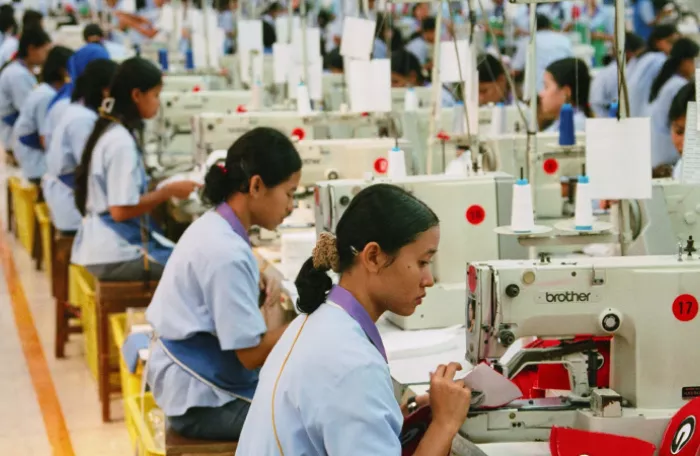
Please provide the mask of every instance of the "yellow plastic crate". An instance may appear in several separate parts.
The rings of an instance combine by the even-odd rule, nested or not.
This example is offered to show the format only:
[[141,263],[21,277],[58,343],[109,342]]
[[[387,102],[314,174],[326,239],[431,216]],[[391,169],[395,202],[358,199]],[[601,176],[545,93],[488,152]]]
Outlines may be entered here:
[[[78,275],[74,278],[77,287],[76,304],[81,308],[81,320],[83,331],[83,337],[86,362],[93,378],[97,380],[98,370],[97,327],[97,320],[94,279],[90,273],[85,269],[78,266],[74,269],[72,264],[70,273]],[[110,343],[110,365],[117,366],[119,362],[119,353],[116,347]],[[110,383],[114,385],[120,385],[120,380],[119,373],[115,373],[110,376]]]
[[112,338],[116,347],[119,352],[119,365],[122,393],[124,398],[140,395],[141,386],[143,371],[140,363],[137,369],[136,373],[132,373],[128,368],[121,351],[123,345],[126,337],[126,313],[111,314],[109,317],[112,334]]
[[35,216],[39,223],[43,257],[43,265],[49,279],[50,281],[52,278],[52,252],[51,248],[52,244],[52,221],[51,221],[49,209],[46,203],[37,203],[34,208]]
[[142,415],[141,408],[142,398],[139,396],[132,396],[125,399],[125,420],[130,437],[135,447],[135,454],[139,456],[165,456],[165,450],[162,442],[159,443],[156,437],[156,431],[147,417],[150,411],[158,408],[151,393],[146,393],[143,397],[144,410]]
[[20,242],[30,254],[32,250],[34,238],[35,225],[35,218],[34,207],[38,194],[38,190],[37,186],[33,184],[26,185],[16,178],[9,182],[18,234]]

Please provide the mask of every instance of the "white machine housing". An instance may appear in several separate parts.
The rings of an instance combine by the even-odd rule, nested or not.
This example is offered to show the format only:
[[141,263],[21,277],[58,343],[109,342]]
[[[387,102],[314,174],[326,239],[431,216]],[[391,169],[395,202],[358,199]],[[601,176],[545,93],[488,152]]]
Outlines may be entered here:
[[[302,159],[303,166],[300,186],[311,187],[320,181],[339,179],[359,179],[365,177],[368,173],[376,177],[385,176],[388,166],[389,151],[396,145],[396,141],[388,138],[380,138],[378,139],[328,139],[306,140],[297,142],[297,149]],[[399,140],[398,145],[404,152],[406,159],[406,174],[413,174],[413,170],[411,158],[411,148],[409,142],[405,140]]]
[[657,179],[652,182],[652,198],[648,200],[631,201],[631,226],[633,241],[627,246],[626,253],[630,255],[664,255],[677,253],[679,242],[683,243],[690,235],[696,240],[700,240],[700,185],[685,184],[672,179]]
[[55,43],[73,50],[77,50],[84,45],[83,32],[84,26],[80,25],[64,25],[54,32]]
[[222,75],[212,74],[181,74],[173,75],[165,74],[163,78],[163,91],[168,91],[191,92],[195,90],[224,90],[228,84],[226,77]]
[[[636,437],[659,445],[669,419],[689,398],[684,392],[686,387],[696,387],[700,381],[700,365],[692,348],[700,345],[700,318],[684,322],[674,317],[674,308],[700,296],[700,260],[696,257],[663,256],[584,258],[549,260],[512,260],[477,262],[469,265],[467,280],[470,289],[467,300],[467,361],[475,365],[482,361],[501,358],[513,341],[528,337],[571,339],[576,335],[612,336],[610,362],[610,389],[621,396],[623,406],[615,417],[605,417],[591,410],[592,403],[577,404],[558,398],[517,401],[498,410],[478,411],[462,426],[462,432],[475,442],[546,440],[553,425]],[[590,387],[590,393],[595,396],[598,390]]]
[[[446,327],[463,322],[466,292],[464,278],[466,272],[465,261],[478,258],[527,258],[527,252],[513,236],[497,236],[493,228],[509,223],[512,199],[513,177],[504,173],[490,173],[466,177],[435,175],[411,176],[395,180],[384,179],[364,180],[334,180],[319,182],[315,191],[315,222],[317,234],[323,231],[335,232],[337,224],[353,197],[365,187],[378,183],[389,183],[400,186],[425,203],[436,213],[440,221],[441,244],[432,264],[432,271],[436,281],[436,285],[427,290],[427,296],[412,316],[406,317],[390,314],[389,319],[403,329],[418,329]],[[468,222],[467,211],[483,211],[483,220],[478,223]]]
[[[561,178],[565,176],[579,176],[582,171],[582,167],[585,162],[585,155],[581,147],[578,151],[574,150],[564,155],[563,151],[558,146],[558,133],[537,133],[536,138],[537,153],[543,157],[536,165],[535,181],[531,184],[533,188],[533,199],[535,207],[535,214],[538,219],[558,219],[564,217],[564,200],[562,196]],[[502,171],[519,177],[521,168],[527,172],[527,134],[510,133],[491,137],[485,137],[484,146],[487,152],[484,162],[485,169],[489,171]],[[583,144],[585,140],[585,133],[577,132],[576,137],[577,144]],[[547,173],[546,166],[556,162],[556,171]],[[547,156],[549,152],[557,151],[558,155]]]

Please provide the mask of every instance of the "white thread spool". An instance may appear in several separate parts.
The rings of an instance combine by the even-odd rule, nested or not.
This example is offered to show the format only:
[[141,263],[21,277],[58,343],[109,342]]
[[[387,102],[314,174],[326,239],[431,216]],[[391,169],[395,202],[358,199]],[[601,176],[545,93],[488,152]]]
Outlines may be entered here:
[[527,180],[521,176],[516,182],[513,187],[511,222],[511,230],[516,233],[527,233],[532,231],[535,227],[534,220],[533,203],[531,186]]
[[457,101],[453,107],[453,118],[452,133],[455,135],[464,135],[466,132],[466,121],[464,113],[464,105],[461,101]]
[[260,110],[261,106],[262,90],[262,84],[260,79],[256,79],[256,80],[252,87],[251,94],[251,100],[247,110],[251,111],[256,111]]
[[582,175],[578,178],[576,190],[575,215],[575,229],[579,231],[589,231],[593,229],[593,216],[592,199],[590,195],[590,185],[588,176]]
[[404,112],[412,112],[417,110],[419,106],[418,99],[417,95],[413,87],[408,87],[405,92],[404,105]]
[[388,164],[388,170],[387,175],[390,179],[394,179],[406,177],[406,171],[405,152],[397,146],[395,146],[389,151]]
[[298,114],[302,115],[306,115],[310,114],[312,110],[310,100],[308,88],[303,82],[300,82],[297,88],[297,110]]
[[491,109],[491,135],[493,136],[500,135],[506,133],[506,108],[502,103],[498,103]]

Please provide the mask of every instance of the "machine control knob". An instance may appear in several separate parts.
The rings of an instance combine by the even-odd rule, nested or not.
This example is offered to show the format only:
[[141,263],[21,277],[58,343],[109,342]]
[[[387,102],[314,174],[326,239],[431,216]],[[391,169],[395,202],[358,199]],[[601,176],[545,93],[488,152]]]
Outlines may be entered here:
[[600,327],[601,325],[602,330],[608,333],[613,333],[617,332],[620,328],[622,324],[623,318],[622,313],[615,309],[609,308],[602,311],[599,317]]
[[342,196],[339,200],[340,205],[342,206],[346,206],[349,204],[350,200],[351,199],[347,196]]
[[515,336],[512,331],[508,330],[503,330],[499,331],[498,336],[499,343],[505,347],[509,347],[511,345],[515,342]]
[[328,170],[326,174],[327,181],[328,180],[334,180],[339,179],[339,174],[337,170]]
[[508,297],[513,298],[517,297],[519,295],[520,291],[519,286],[516,284],[511,284],[506,287],[505,292]]

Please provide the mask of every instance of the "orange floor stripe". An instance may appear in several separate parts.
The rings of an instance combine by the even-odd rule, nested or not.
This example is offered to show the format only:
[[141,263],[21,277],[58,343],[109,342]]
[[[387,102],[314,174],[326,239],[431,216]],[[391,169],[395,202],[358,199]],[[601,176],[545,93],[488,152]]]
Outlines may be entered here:
[[10,295],[15,321],[22,347],[44,422],[49,442],[53,450],[53,456],[74,456],[74,452],[64,417],[52,378],[34,322],[14,261],[11,250],[7,242],[4,222],[0,224],[0,253],[4,273]]

